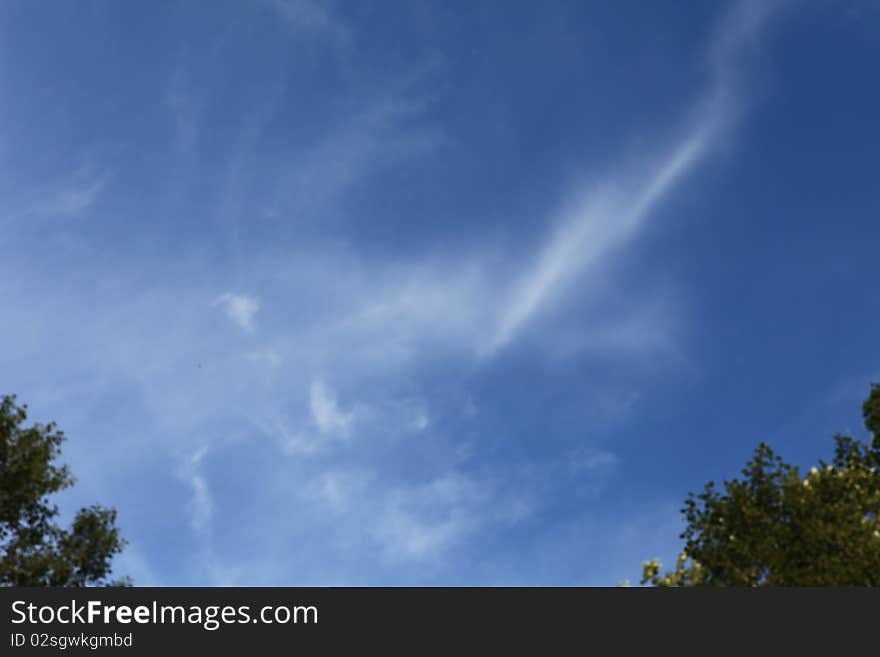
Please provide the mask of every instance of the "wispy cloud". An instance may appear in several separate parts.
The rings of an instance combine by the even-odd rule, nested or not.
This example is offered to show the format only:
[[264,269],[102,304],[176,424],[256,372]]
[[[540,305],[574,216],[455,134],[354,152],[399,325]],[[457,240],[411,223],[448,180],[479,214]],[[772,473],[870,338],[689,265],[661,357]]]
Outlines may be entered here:
[[527,492],[507,487],[494,478],[477,479],[455,470],[449,470],[420,483],[385,485],[368,471],[335,468],[318,476],[306,490],[312,505],[318,504],[337,517],[347,520],[341,527],[349,531],[368,517],[366,539],[381,550],[384,559],[391,564],[419,562],[444,556],[449,550],[461,545],[476,533],[500,526],[511,526],[526,519],[535,507]]
[[172,72],[167,83],[163,100],[163,105],[167,110],[173,123],[176,154],[191,158],[198,138],[201,116],[205,108],[205,100],[197,95],[186,68],[178,65]]
[[319,431],[326,434],[348,436],[352,428],[355,417],[353,412],[343,412],[340,408],[335,393],[326,386],[323,381],[317,380],[312,383],[310,390],[310,407],[313,419]]
[[606,470],[619,464],[619,457],[612,452],[605,450],[593,448],[577,449],[569,456],[569,463],[571,468],[574,473],[589,473]]
[[337,45],[344,46],[348,44],[351,38],[351,32],[347,25],[336,15],[329,0],[268,0],[274,10],[288,28],[298,33],[311,33],[325,36]]
[[277,351],[271,348],[261,349],[244,353],[245,360],[262,370],[274,371],[283,365],[283,356]]
[[417,124],[425,105],[419,100],[407,100],[405,90],[398,89],[401,83],[397,83],[374,93],[374,97],[359,105],[357,110],[335,121],[325,133],[294,154],[278,175],[271,206],[267,211],[273,216],[303,222],[334,215],[351,190],[389,169],[416,156],[426,156],[442,142],[442,136],[437,130]]
[[308,29],[324,29],[334,24],[330,11],[328,2],[320,0],[271,0],[271,3],[281,16],[294,27]]
[[379,516],[374,535],[382,544],[387,556],[392,559],[421,559],[434,556],[461,541],[486,520],[484,514],[485,492],[480,485],[463,476],[453,473],[448,473],[421,486],[399,490],[390,495],[384,512]]
[[40,198],[33,203],[25,214],[32,215],[67,218],[79,217],[95,207],[111,179],[109,171],[95,171],[93,167],[84,165],[78,168],[51,187],[39,189]]
[[598,263],[634,238],[661,201],[673,191],[718,142],[725,129],[739,110],[741,89],[737,73],[743,49],[750,46],[778,2],[746,2],[738,4],[722,25],[713,45],[709,59],[713,77],[705,94],[686,117],[687,128],[647,166],[639,164],[625,165],[564,204],[564,208],[553,222],[554,232],[516,284],[493,333],[481,351],[483,355],[491,355],[508,345],[532,318],[561,295],[566,287],[579,277],[586,277]]
[[193,530],[200,532],[208,528],[212,519],[214,508],[213,499],[206,479],[200,471],[200,465],[207,452],[207,447],[202,447],[195,451],[181,466],[178,471],[178,475],[191,488],[191,497],[189,502],[190,518],[190,523]]
[[44,212],[72,216],[79,215],[93,206],[106,183],[106,177],[100,177],[78,185],[74,184],[60,191],[57,197],[49,205],[42,208]]
[[253,333],[256,327],[255,321],[255,317],[262,305],[259,299],[246,295],[229,292],[223,294],[215,300],[214,305],[219,305],[228,317],[243,330],[249,333]]

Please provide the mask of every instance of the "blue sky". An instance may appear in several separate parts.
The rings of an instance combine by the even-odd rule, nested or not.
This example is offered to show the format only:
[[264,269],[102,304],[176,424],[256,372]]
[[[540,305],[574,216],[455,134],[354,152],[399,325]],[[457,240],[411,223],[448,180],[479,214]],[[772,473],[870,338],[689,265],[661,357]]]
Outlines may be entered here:
[[880,226],[877,185],[880,138],[880,5],[870,0],[688,3],[602,2],[320,2],[316,0],[231,0],[223,2],[5,2],[0,5],[0,391],[17,393],[36,420],[56,420],[70,438],[63,454],[80,481],[61,498],[64,514],[95,501],[116,506],[129,546],[116,567],[142,585],[611,585],[638,578],[643,559],[672,560],[679,548],[681,501],[706,481],[734,476],[761,439],[801,466],[828,454],[834,431],[863,434],[858,410],[872,380],[879,380],[877,254]]

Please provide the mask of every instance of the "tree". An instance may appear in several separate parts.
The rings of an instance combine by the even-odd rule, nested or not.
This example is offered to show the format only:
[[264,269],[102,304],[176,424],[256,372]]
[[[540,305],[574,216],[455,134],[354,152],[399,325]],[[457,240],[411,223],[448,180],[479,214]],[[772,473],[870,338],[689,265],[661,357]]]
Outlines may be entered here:
[[874,384],[863,406],[864,421],[872,438],[870,444],[845,436],[835,435],[835,452],[830,464],[822,461],[802,478],[797,468],[787,464],[762,442],[742,472],[742,478],[725,481],[721,492],[710,481],[700,495],[690,494],[682,511],[687,524],[681,537],[686,543],[673,571],[661,575],[661,565],[656,560],[643,564],[642,583],[661,586],[880,586],[880,385]]
[[111,580],[111,560],[125,545],[116,526],[116,510],[95,505],[79,510],[68,529],[60,528],[56,522],[58,507],[49,501],[49,496],[73,485],[75,481],[66,465],[54,465],[65,437],[55,424],[24,426],[27,416],[27,405],[17,406],[15,396],[2,396],[0,400],[0,586],[117,586],[130,584],[127,579]]

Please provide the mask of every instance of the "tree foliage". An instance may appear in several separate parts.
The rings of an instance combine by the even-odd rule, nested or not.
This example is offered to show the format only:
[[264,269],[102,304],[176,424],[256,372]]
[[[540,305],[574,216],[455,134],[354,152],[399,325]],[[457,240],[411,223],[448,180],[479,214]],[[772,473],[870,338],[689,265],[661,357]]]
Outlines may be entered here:
[[870,444],[837,434],[833,459],[828,463],[822,461],[803,477],[797,468],[786,463],[765,444],[760,444],[738,479],[725,481],[721,491],[710,481],[700,495],[690,494],[682,511],[687,524],[681,536],[686,542],[674,570],[661,575],[661,565],[655,560],[644,564],[642,583],[664,586],[880,586],[880,385],[875,384],[863,406],[864,421],[872,437]]
[[66,465],[55,465],[65,436],[55,424],[24,426],[27,416],[27,405],[17,406],[15,396],[2,396],[0,400],[0,586],[52,586],[127,585],[128,580],[111,580],[111,562],[113,557],[123,549],[125,544],[116,525],[116,510],[95,505],[82,509],[76,514],[69,528],[65,529],[57,525],[58,507],[50,502],[49,496],[73,485],[75,481]]

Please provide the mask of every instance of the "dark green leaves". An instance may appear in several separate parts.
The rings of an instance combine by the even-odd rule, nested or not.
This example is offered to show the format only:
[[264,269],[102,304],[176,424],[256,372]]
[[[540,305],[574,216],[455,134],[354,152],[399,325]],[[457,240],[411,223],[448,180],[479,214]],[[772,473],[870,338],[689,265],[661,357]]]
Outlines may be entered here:
[[880,586],[880,451],[877,444],[880,425],[880,387],[875,385],[863,408],[866,424],[875,438],[872,446],[846,436],[836,436],[834,456],[830,464],[822,461],[802,477],[797,468],[788,465],[765,444],[760,444],[739,478],[724,482],[722,492],[709,483],[701,494],[688,496],[683,511],[687,525],[682,535],[686,548],[674,571],[662,576],[657,561],[644,564],[642,582],[660,586],[708,585],[713,586]]
[[66,466],[54,465],[65,435],[52,424],[23,427],[27,415],[27,406],[17,406],[13,396],[0,397],[0,551],[0,586],[58,586],[125,585],[127,581],[110,581],[112,557],[123,549],[124,543],[115,524],[117,512],[96,505],[79,511],[68,530],[56,525],[57,507],[49,502],[49,496],[72,485],[74,481]]

